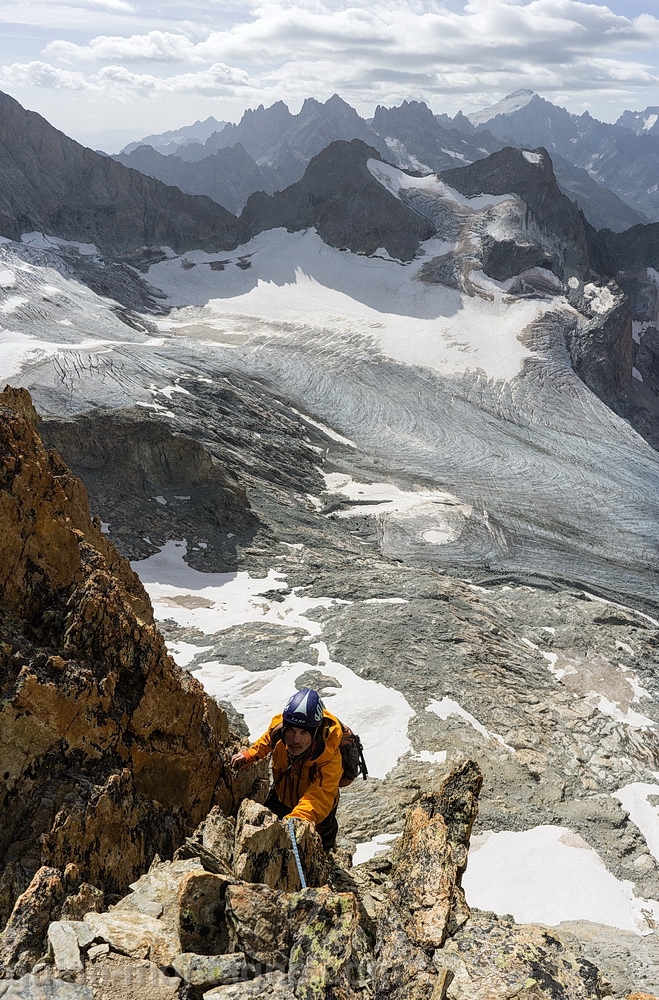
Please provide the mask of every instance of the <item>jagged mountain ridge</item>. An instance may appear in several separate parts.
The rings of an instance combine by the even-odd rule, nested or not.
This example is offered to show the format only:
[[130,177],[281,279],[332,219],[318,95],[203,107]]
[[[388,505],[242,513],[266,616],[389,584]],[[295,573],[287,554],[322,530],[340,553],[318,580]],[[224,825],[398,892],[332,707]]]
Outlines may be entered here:
[[649,106],[642,112],[625,111],[615,123],[621,127],[630,129],[638,135],[643,134],[647,134],[654,135],[659,134],[659,107],[655,106]]
[[139,140],[127,144],[122,151],[127,154],[142,145],[148,145],[164,155],[175,152],[179,147],[188,145],[192,143],[203,143],[212,134],[217,131],[221,131],[228,123],[224,121],[219,121],[212,116],[202,121],[200,119],[191,125],[157,134],[148,135]]
[[656,189],[656,178],[659,171],[659,139],[649,131],[638,133],[630,128],[600,122],[586,112],[578,116],[552,104],[530,91],[520,91],[489,109],[468,116],[478,129],[492,133],[505,143],[533,148],[543,146],[552,154],[557,153],[575,166],[585,169],[594,180],[613,191],[629,205],[655,222],[659,216],[659,194]]
[[[204,193],[215,198],[218,194],[217,182],[208,178],[208,167],[201,164],[221,148],[230,148],[233,143],[241,143],[258,165],[251,165],[252,191],[281,189],[301,178],[306,163],[332,140],[359,138],[378,150],[380,155],[401,167],[426,173],[455,167],[480,159],[501,148],[507,143],[483,129],[478,130],[459,112],[452,120],[445,115],[434,115],[423,102],[405,101],[397,108],[377,108],[373,119],[366,121],[335,94],[324,104],[308,99],[298,115],[292,115],[283,102],[246,111],[238,125],[229,125],[202,144],[180,145],[173,160],[166,163],[151,155],[147,172],[167,182],[176,183],[188,193]],[[595,227],[618,231],[648,220],[644,214],[633,209],[614,193],[601,186],[585,171],[562,157],[556,156],[555,169],[561,189],[577,202]],[[138,154],[133,144],[130,155],[114,157],[127,165],[144,170],[146,158],[144,151]],[[226,175],[228,183],[244,187],[244,181],[233,170]],[[233,201],[224,206],[233,210],[243,208]],[[549,146],[549,140],[529,143],[533,146]],[[527,103],[534,95],[523,91]],[[257,170],[263,172],[263,183],[259,181]],[[510,100],[502,106],[511,107]]]

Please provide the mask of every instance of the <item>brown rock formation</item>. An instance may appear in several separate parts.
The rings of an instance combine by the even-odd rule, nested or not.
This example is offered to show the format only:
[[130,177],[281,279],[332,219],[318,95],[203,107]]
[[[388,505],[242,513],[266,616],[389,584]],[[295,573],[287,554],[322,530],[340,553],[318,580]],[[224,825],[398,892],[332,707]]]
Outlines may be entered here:
[[137,577],[90,517],[85,490],[55,452],[45,450],[34,429],[36,417],[27,392],[7,390],[0,394],[0,685],[0,926],[4,925],[15,900],[43,864],[61,871],[72,861],[78,866],[79,879],[110,893],[120,892],[148,866],[155,853],[168,857],[215,804],[229,813],[248,787],[234,784],[224,748],[230,734],[225,714],[189,674],[175,666],[153,624],[149,600]]
[[425,949],[441,947],[447,936],[463,924],[469,915],[460,880],[466,867],[470,834],[477,812],[477,799],[483,780],[481,772],[473,761],[468,761],[448,776],[437,791],[425,794],[418,805],[408,813],[404,831],[395,853],[397,862],[393,878],[392,900],[405,931],[414,944]]
[[[233,860],[233,868],[238,877],[247,882],[263,883],[274,888],[294,891],[300,888],[300,879],[291,847],[290,836],[286,828],[269,809],[249,799],[244,799],[237,814]],[[318,836],[313,825],[302,820],[295,820],[294,827],[306,883],[310,886],[319,886],[327,881],[328,874],[327,861]]]
[[[155,862],[108,913],[86,913],[82,921],[58,920],[48,927],[51,966],[42,962],[16,983],[8,997],[49,996],[54,976],[68,977],[80,1000],[90,987],[104,997],[149,1000],[165,1000],[181,987],[180,996],[203,996],[209,1000],[260,1000],[264,995],[279,1000],[488,1000],[513,996],[525,1000],[600,1000],[611,991],[594,966],[546,927],[515,924],[512,918],[477,912],[458,929],[455,914],[467,914],[459,883],[481,775],[471,760],[452,771],[409,812],[403,849],[395,858],[378,858],[348,871],[331,864],[330,884],[294,892],[240,879],[234,869],[218,875],[213,869],[227,864],[204,845],[221,832],[215,843],[223,856],[241,856],[235,845],[243,837],[236,823],[235,842],[231,844],[231,823],[221,823],[217,812],[186,841],[186,849],[200,854],[171,862]],[[43,926],[53,890],[59,891],[57,874],[44,868],[29,895],[36,905],[40,893],[45,906],[29,911]],[[422,945],[411,939],[407,930],[417,908],[426,940]],[[410,879],[405,913],[399,911],[405,877]],[[428,875],[421,889],[412,878],[423,864]],[[439,927],[446,938],[438,948],[428,928]],[[78,874],[70,865],[69,878]]]

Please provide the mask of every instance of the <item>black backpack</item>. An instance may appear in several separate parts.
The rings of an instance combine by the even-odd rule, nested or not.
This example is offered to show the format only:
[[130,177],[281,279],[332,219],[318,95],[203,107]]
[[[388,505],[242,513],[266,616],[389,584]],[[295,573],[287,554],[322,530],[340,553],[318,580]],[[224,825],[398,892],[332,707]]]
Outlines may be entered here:
[[365,781],[368,775],[368,771],[363,752],[363,745],[358,735],[353,733],[351,729],[341,722],[342,734],[340,746],[343,768],[343,776],[339,783],[339,787],[345,787],[351,784],[357,777],[361,773]]

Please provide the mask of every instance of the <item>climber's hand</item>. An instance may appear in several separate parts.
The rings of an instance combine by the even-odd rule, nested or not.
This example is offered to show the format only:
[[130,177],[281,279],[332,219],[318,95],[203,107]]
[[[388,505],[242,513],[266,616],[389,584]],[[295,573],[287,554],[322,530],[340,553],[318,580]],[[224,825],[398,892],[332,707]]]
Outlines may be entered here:
[[239,771],[241,770],[251,762],[244,752],[240,752],[233,755],[231,759],[231,765],[233,769]]

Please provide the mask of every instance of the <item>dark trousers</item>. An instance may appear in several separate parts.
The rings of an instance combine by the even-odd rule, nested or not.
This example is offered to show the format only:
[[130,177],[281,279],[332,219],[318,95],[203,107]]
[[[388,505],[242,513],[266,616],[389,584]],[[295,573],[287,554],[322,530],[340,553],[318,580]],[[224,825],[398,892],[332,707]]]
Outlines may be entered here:
[[[316,830],[321,838],[322,844],[325,851],[333,850],[336,844],[336,839],[338,832],[338,823],[336,817],[336,813],[337,807],[334,807],[325,819],[316,825]],[[275,792],[274,788],[271,788],[264,805],[277,815],[279,819],[283,819],[292,809],[282,803]]]

